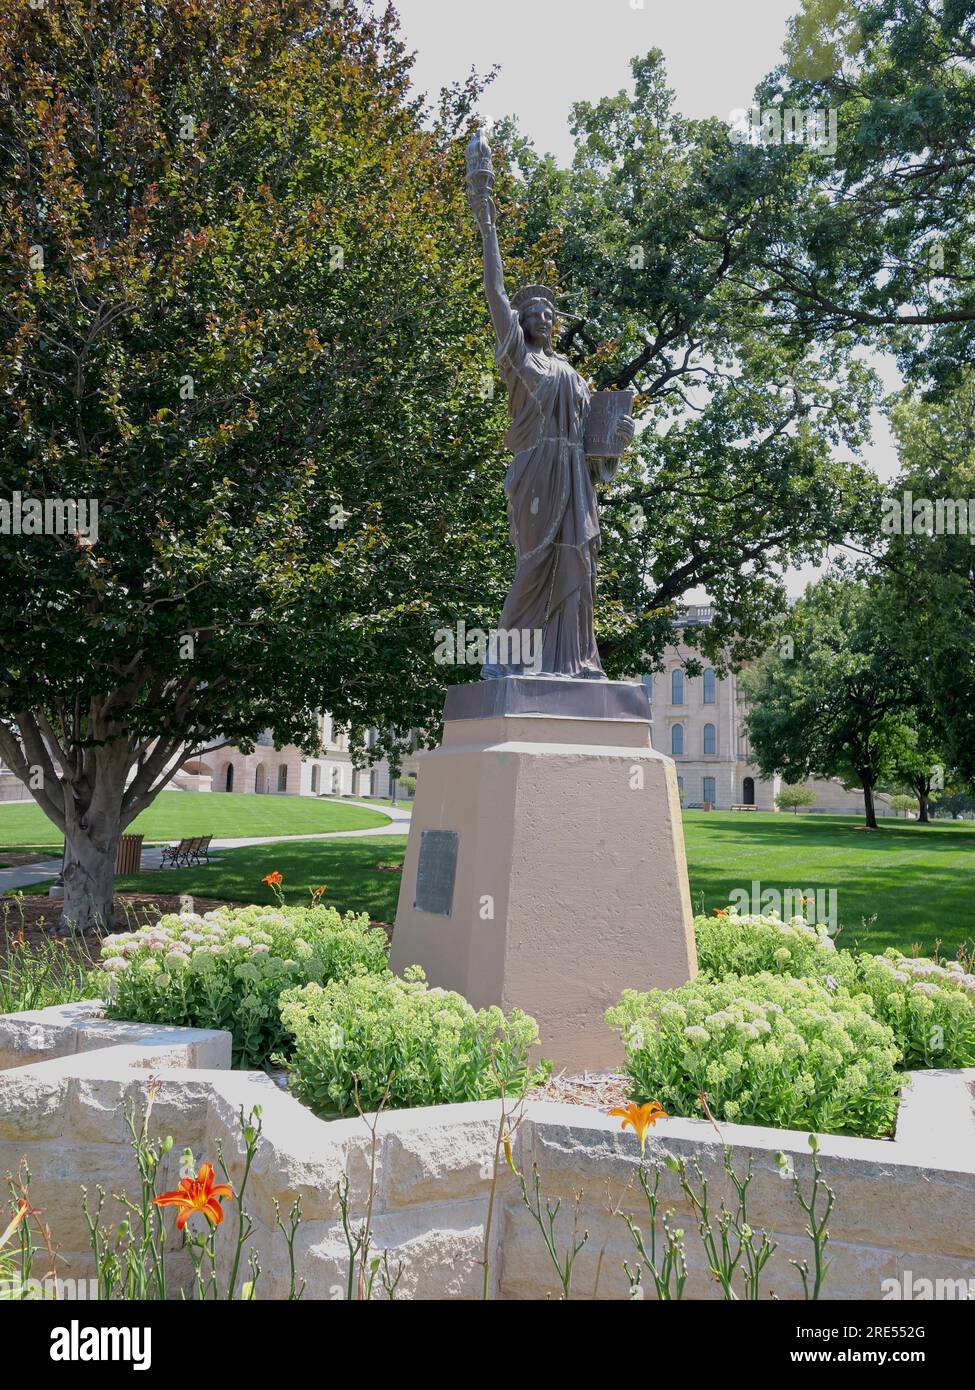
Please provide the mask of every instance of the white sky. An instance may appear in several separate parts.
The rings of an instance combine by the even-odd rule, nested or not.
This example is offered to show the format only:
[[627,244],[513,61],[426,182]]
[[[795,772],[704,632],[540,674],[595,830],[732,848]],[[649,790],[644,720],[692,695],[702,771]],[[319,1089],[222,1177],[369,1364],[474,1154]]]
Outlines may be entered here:
[[[465,77],[473,67],[483,74],[497,63],[501,71],[486,92],[482,114],[491,121],[510,113],[539,149],[568,164],[574,149],[567,119],[572,102],[597,99],[631,85],[629,61],[658,46],[664,54],[669,85],[674,89],[677,108],[690,117],[716,116],[727,120],[733,110],[749,107],[756,83],[779,62],[789,16],[799,9],[799,0],[748,0],[745,5],[726,0],[681,0],[676,5],[659,0],[465,0],[394,0],[408,47],[416,51],[414,78],[418,88],[434,97],[441,87]],[[884,479],[897,471],[892,439],[885,420],[877,413],[873,421],[874,442],[863,456]],[[799,594],[816,571],[809,567],[786,576],[790,593]],[[900,384],[896,370],[889,360],[872,357],[889,390]],[[707,596],[694,590],[687,599],[698,602]]]

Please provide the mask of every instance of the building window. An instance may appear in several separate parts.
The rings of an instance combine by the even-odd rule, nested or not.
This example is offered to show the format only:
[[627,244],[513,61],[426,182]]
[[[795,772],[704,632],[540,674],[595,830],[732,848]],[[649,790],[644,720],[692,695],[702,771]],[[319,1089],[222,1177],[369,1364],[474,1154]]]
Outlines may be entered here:
[[708,667],[704,672],[703,677],[703,703],[708,704],[712,704],[716,703],[716,680],[714,670]]
[[755,783],[753,778],[749,776],[744,778],[743,785],[742,802],[746,805],[755,805]]
[[678,775],[677,780],[678,788],[679,792],[683,792],[684,788],[684,779],[682,775]]
[[255,777],[254,788],[255,794],[263,794],[267,790],[266,781],[266,766],[261,762],[255,771]]
[[319,788],[319,768],[317,764],[312,766],[311,771],[311,793],[317,795]]
[[711,777],[703,777],[703,799],[705,803],[714,804],[716,799],[715,786],[715,778]]
[[671,696],[671,703],[677,705],[682,705],[684,702],[684,673],[682,669],[676,669],[672,671],[671,682],[672,691]]
[[717,751],[716,728],[714,724],[709,723],[704,725],[703,734],[703,753],[706,755],[715,755]]
[[672,725],[671,736],[671,751],[672,755],[682,755],[684,751],[684,730],[683,725],[679,724]]
[[281,765],[278,771],[278,793],[286,792],[288,783],[288,769],[286,765]]
[[228,763],[226,768],[225,783],[225,791],[229,793],[233,791],[234,781],[234,768],[232,763]]

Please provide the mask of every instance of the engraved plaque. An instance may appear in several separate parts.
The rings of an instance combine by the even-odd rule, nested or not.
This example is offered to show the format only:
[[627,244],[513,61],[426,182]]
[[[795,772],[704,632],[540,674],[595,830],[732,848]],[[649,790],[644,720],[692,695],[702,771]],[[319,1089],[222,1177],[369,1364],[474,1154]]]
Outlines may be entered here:
[[447,917],[451,915],[459,841],[458,832],[436,829],[429,829],[421,832],[420,846],[416,880],[414,909],[432,914]]

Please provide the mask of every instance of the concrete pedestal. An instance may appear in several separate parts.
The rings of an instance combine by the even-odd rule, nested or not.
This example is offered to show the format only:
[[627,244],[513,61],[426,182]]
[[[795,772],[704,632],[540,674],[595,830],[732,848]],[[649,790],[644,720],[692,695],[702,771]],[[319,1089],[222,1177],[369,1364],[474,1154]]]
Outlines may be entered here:
[[392,945],[391,966],[398,973],[418,962],[431,984],[459,991],[476,1006],[519,1007],[539,1020],[543,1054],[571,1070],[618,1065],[623,1051],[602,1017],[624,988],[676,988],[696,973],[689,893],[674,763],[651,747],[649,701],[641,684],[518,677],[454,687],[448,692],[443,744],[419,759],[418,782]]

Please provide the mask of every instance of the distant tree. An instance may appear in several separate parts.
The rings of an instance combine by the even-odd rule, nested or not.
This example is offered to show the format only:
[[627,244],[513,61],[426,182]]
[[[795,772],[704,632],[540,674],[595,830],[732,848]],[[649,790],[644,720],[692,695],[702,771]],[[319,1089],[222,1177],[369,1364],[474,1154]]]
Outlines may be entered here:
[[918,798],[912,796],[901,794],[890,796],[889,802],[890,808],[896,813],[918,813],[920,807],[920,803]]
[[795,815],[798,811],[801,807],[807,807],[813,805],[817,799],[815,793],[810,789],[799,786],[781,788],[775,799],[780,810],[792,809]]
[[840,778],[862,789],[867,827],[876,830],[875,792],[879,784],[891,777],[910,734],[905,716],[907,687],[867,586],[849,578],[830,576],[809,588],[790,613],[791,656],[771,652],[741,678],[748,709],[745,722],[754,758],[765,778],[779,773],[790,786],[812,777]]

